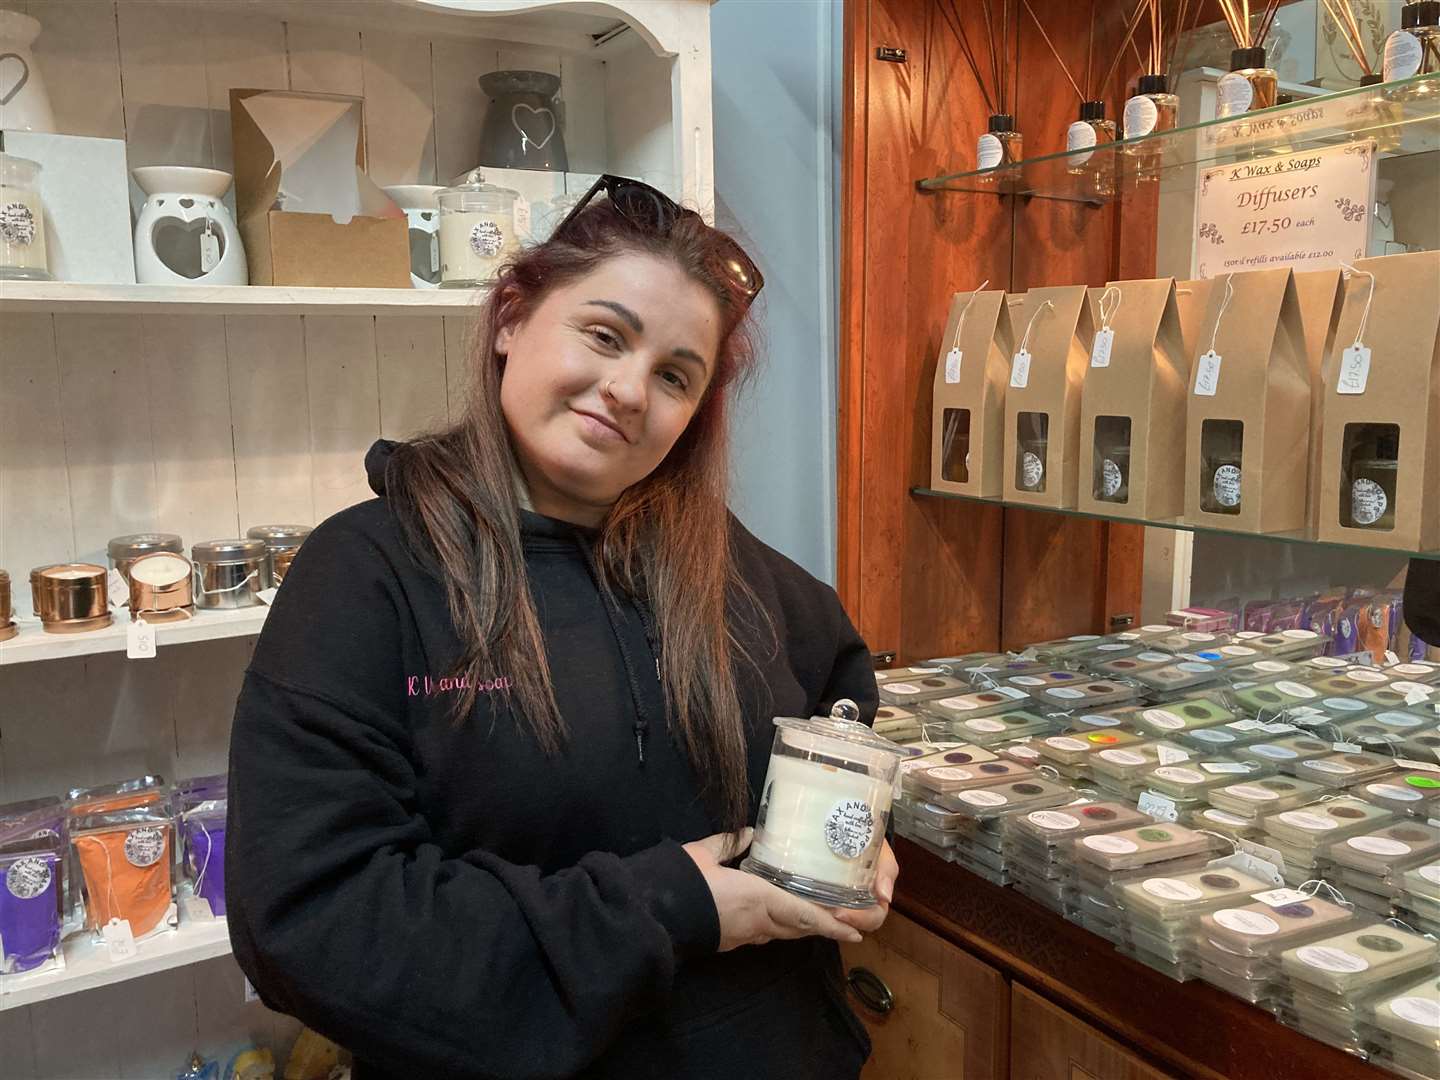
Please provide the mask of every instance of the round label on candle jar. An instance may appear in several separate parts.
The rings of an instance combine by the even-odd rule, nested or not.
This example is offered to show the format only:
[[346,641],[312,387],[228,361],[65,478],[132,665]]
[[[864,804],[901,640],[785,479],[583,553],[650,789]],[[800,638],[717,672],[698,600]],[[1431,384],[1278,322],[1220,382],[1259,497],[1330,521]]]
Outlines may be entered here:
[[999,721],[987,718],[980,718],[964,722],[965,726],[972,730],[985,733],[997,733],[1005,730],[1005,725]]
[[1428,1029],[1440,1029],[1440,1001],[1414,996],[1404,996],[1392,1000],[1389,1005],[1390,1010],[1400,1018]]
[[1382,856],[1398,856],[1409,854],[1412,849],[1409,844],[1386,837],[1372,836],[1357,836],[1346,840],[1347,845],[1357,850],[1367,853]]
[[49,860],[33,856],[19,859],[11,864],[6,871],[5,883],[8,891],[18,899],[27,900],[40,896],[51,884],[52,872]]
[[[17,246],[27,246],[33,242],[36,234],[35,215],[25,203],[16,201],[0,205],[0,238],[9,244]],[[14,90],[20,89],[18,84]]]
[[1396,30],[1387,37],[1384,47],[1382,63],[1382,79],[1387,82],[1397,79],[1409,78],[1418,73],[1424,56],[1423,46],[1416,35],[1406,30]]
[[1234,116],[1251,110],[1255,91],[1249,80],[1243,75],[1237,72],[1229,72],[1217,79],[1217,117]]
[[995,168],[1001,163],[1003,156],[1003,148],[999,139],[993,134],[987,132],[978,137],[977,144],[977,167],[982,170]]
[[1164,709],[1154,708],[1145,710],[1142,714],[1143,719],[1152,726],[1166,730],[1178,730],[1185,726],[1184,720],[1174,713]]
[[1147,759],[1141,754],[1132,750],[1120,749],[1107,749],[1099,752],[1099,757],[1111,763],[1128,766],[1136,766],[1145,764]]
[[1078,819],[1071,815],[1060,811],[1046,810],[1032,812],[1028,816],[1029,820],[1042,828],[1060,831],[1073,829],[1078,827],[1080,823]]
[[1158,122],[1158,109],[1154,101],[1147,96],[1137,95],[1127,100],[1124,107],[1124,133],[1127,139],[1145,135],[1153,132]]
[[1352,974],[1364,971],[1370,966],[1368,961],[1345,950],[1328,946],[1312,945],[1299,948],[1296,952],[1297,959],[1309,966],[1332,973]]
[[1123,485],[1123,475],[1119,466],[1112,459],[1105,458],[1102,463],[1102,491],[1105,498],[1115,498]]
[[1218,910],[1213,917],[1215,922],[1221,926],[1232,931],[1252,936],[1266,936],[1278,933],[1280,928],[1276,921],[1263,913],[1233,908]]
[[1216,470],[1213,480],[1213,491],[1216,502],[1225,507],[1235,507],[1239,505],[1241,497],[1241,471],[1237,465],[1223,465]]
[[1106,834],[1082,838],[1082,843],[1091,849],[1110,854],[1130,854],[1139,850],[1138,845],[1127,838]]
[[1204,894],[1202,890],[1186,882],[1175,879],[1161,877],[1146,879],[1141,886],[1144,891],[1159,898],[1178,901],[1190,901],[1203,898]]
[[1030,490],[1039,489],[1044,476],[1044,466],[1042,460],[1032,452],[1026,450],[1022,457],[1022,486]]
[[471,250],[475,255],[487,258],[493,258],[499,255],[504,245],[504,235],[499,226],[493,221],[479,221],[471,229],[467,238]]
[[1365,478],[1354,480],[1351,490],[1352,518],[1358,524],[1367,526],[1375,524],[1382,518],[1388,507],[1388,500],[1384,489],[1375,481]]
[[165,850],[165,835],[160,827],[143,827],[129,831],[124,841],[123,848],[126,859],[133,865],[140,868],[148,867],[159,861]]
[[1311,831],[1328,831],[1339,827],[1339,822],[1329,818],[1309,812],[1296,810],[1284,812],[1278,815],[1278,820],[1299,828]]
[[992,807],[1006,804],[1009,800],[1004,796],[997,793],[981,789],[981,790],[968,791],[960,793],[958,798],[967,803],[979,807]]
[[875,824],[875,816],[870,806],[861,799],[845,799],[837,803],[825,817],[824,834],[827,845],[834,854],[841,858],[852,859],[858,858],[870,844]]

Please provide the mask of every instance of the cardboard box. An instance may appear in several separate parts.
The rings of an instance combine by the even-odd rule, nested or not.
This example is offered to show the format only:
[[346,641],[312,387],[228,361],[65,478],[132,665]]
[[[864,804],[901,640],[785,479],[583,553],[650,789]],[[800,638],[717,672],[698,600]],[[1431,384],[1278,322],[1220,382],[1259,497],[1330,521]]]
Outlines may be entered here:
[[[1112,282],[1103,290],[1092,290],[1091,320],[1098,333],[1107,326],[1112,336],[1107,352],[1092,339],[1091,357],[1085,371],[1082,401],[1078,505],[1081,510],[1100,514],[1155,520],[1176,519],[1183,513],[1186,411],[1189,364],[1185,354],[1173,278]],[[1122,447],[1120,454],[1106,453]]]
[[1244,532],[1303,532],[1306,524],[1311,386],[1304,351],[1304,335],[1292,272],[1288,268],[1230,274],[1215,281],[1191,366],[1187,412],[1186,492],[1185,519],[1192,524]]
[[[1057,508],[1074,508],[1077,502],[1080,450],[1081,391],[1089,356],[1087,343],[1091,335],[1086,286],[1034,288],[1024,295],[1022,303],[1010,310],[1011,329],[1015,343],[1005,401],[1004,495],[1007,500]],[[1028,367],[1021,350],[1029,356]]]
[[366,156],[362,99],[335,95],[233,88],[230,97],[238,226],[246,251],[251,285],[410,288],[408,225],[403,213],[364,173]]
[[7,153],[41,164],[38,185],[44,213],[47,267],[55,281],[135,284],[134,241],[129,201],[127,158],[124,140],[15,130],[4,132],[4,146]]
[[1011,334],[1004,291],[956,293],[953,297],[933,380],[931,487],[936,490],[986,498],[1000,498],[1003,494],[1002,471],[1004,459],[1004,395],[1010,372]]
[[[1413,551],[1440,549],[1440,361],[1440,252],[1429,251],[1360,260],[1344,283],[1341,310],[1325,368],[1323,457],[1319,536],[1326,539]],[[1345,355],[1359,336],[1371,355],[1365,380],[1354,379]]]
[[1311,381],[1311,430],[1307,527],[1311,535],[1318,535],[1321,494],[1321,469],[1323,438],[1322,411],[1325,381],[1324,365],[1332,344],[1339,312],[1341,272],[1338,268],[1294,273],[1294,279],[1304,335],[1304,350]]

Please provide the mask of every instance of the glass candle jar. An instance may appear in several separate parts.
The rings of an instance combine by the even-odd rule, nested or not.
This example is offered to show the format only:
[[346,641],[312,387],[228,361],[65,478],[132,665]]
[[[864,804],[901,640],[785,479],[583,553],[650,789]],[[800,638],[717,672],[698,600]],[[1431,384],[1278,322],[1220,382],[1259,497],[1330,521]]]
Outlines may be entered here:
[[75,633],[104,628],[112,624],[108,606],[107,570],[99,565],[87,563],[67,563],[44,566],[32,570],[30,576],[34,613],[42,620],[42,630],[51,633]]
[[[989,117],[987,132],[979,137],[977,144],[977,170],[999,170],[1019,162],[1023,156],[1023,135],[1016,130],[1013,116],[1009,114],[994,114]],[[992,183],[993,177],[981,178]]]
[[1233,50],[1231,56],[1231,71],[1217,81],[1217,117],[1221,118],[1240,115],[1252,111],[1267,108],[1276,104],[1278,74],[1274,69],[1266,66],[1266,55],[1263,46]]
[[779,717],[775,719],[776,733],[750,852],[741,867],[792,892],[829,906],[866,907],[877,902],[873,890],[903,750],[854,720],[816,717],[806,719]]
[[442,288],[474,288],[490,283],[505,260],[517,247],[514,212],[518,192],[486,183],[479,169],[468,174],[464,183],[441,191],[436,195],[440,211],[439,244],[441,265],[440,282]]
[[247,537],[262,540],[266,546],[266,557],[272,582],[276,588],[281,585],[300,546],[313,530],[310,526],[298,525],[262,525],[251,527],[247,532]]
[[18,631],[13,619],[11,581],[8,571],[0,570],[0,641],[8,640],[14,637]]
[[1207,481],[1202,485],[1201,508],[1206,512],[1236,515],[1240,514],[1241,492],[1241,462],[1239,456],[1223,453],[1205,455],[1204,473]]
[[1394,529],[1396,484],[1398,473],[1398,461],[1391,457],[1380,456],[1352,462],[1348,498],[1342,495],[1341,504],[1341,525],[1350,528],[1362,528],[1385,531]]
[[158,552],[184,554],[183,538],[176,534],[162,533],[138,533],[112,538],[106,546],[110,566],[129,582],[130,568],[137,559]]
[[31,160],[0,152],[0,279],[49,280],[43,207],[38,187],[41,165]]
[[257,594],[272,585],[264,540],[246,538],[209,541],[192,546],[192,558],[195,568],[194,603],[199,608],[228,609],[258,606],[262,603]]
[[129,609],[133,618],[152,623],[182,621],[190,617],[193,606],[193,566],[184,555],[168,551],[157,551],[131,561],[127,575],[129,583]]

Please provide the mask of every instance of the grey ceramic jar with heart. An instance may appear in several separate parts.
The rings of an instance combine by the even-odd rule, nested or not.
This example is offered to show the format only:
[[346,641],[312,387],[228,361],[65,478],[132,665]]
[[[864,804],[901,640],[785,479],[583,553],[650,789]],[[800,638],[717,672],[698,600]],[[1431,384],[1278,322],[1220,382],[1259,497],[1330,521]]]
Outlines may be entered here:
[[568,171],[568,161],[563,135],[563,104],[555,100],[560,88],[560,76],[540,71],[509,70],[490,73],[479,78],[479,84],[490,100],[479,142],[479,162],[482,166],[557,171]]

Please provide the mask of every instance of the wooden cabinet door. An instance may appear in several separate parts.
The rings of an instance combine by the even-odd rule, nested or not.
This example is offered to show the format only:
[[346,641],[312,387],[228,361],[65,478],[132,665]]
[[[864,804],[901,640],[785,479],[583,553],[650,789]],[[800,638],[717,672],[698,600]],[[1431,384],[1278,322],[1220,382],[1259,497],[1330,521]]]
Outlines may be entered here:
[[1020,985],[1013,985],[1011,1004],[1011,1080],[1172,1080],[1168,1075],[1153,1068],[1062,1008],[1053,1004]]
[[[1007,1018],[1009,1003],[1006,981],[999,972],[892,911],[881,931],[855,946],[843,946],[844,961],[851,988],[850,1001],[871,1035],[874,1051],[862,1074],[862,1080],[1002,1080],[1007,1074]],[[887,991],[890,999],[886,1010],[883,999]]]

